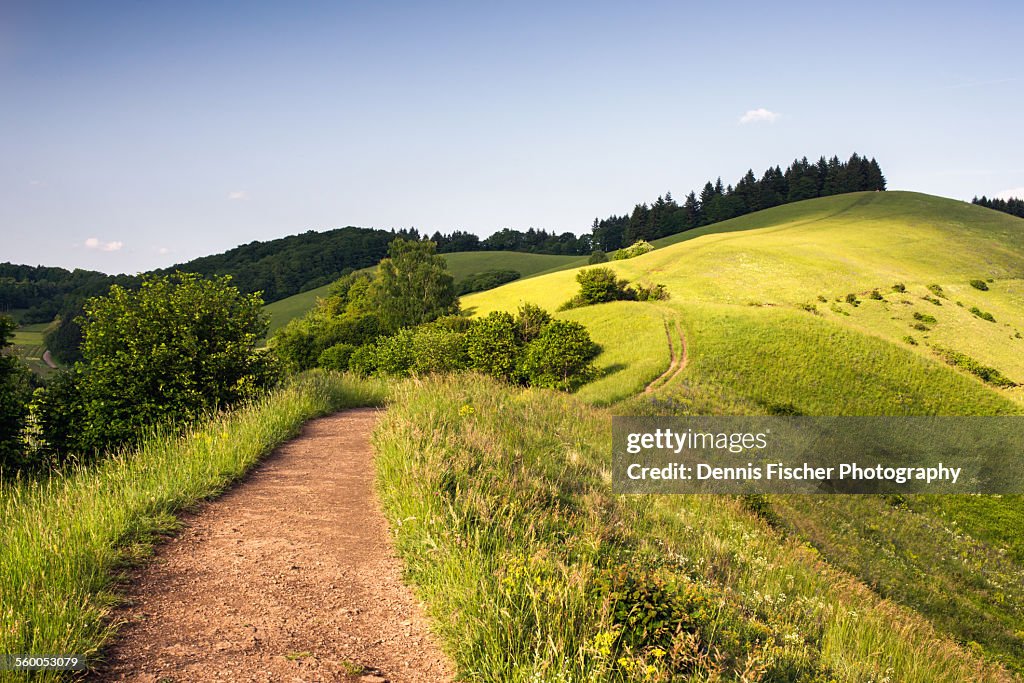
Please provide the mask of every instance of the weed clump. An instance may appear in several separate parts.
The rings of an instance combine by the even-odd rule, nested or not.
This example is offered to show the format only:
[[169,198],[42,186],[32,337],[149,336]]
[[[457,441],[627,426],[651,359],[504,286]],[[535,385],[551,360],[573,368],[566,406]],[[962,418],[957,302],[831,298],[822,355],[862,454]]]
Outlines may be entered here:
[[976,279],[972,279],[969,284],[976,289],[982,291],[988,291],[989,287],[984,280]]
[[848,293],[845,298],[845,302],[849,304],[854,306],[858,306],[860,302],[857,297],[856,293]]
[[948,298],[944,292],[943,288],[938,284],[931,284],[926,287],[930,291],[936,296],[940,298]]
[[901,282],[893,283],[892,290],[895,292],[902,293],[906,292],[906,288],[905,284]]
[[926,295],[921,298],[925,301],[927,301],[937,306],[941,306],[943,304],[938,299],[929,295]]
[[908,335],[903,337],[903,341],[912,346],[917,346],[918,344],[917,340],[912,336]]

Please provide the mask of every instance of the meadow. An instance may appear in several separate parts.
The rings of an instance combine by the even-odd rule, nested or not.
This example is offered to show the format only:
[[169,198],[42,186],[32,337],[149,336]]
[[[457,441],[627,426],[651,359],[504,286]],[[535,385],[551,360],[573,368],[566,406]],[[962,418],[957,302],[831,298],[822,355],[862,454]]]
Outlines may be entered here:
[[[107,618],[116,602],[117,579],[129,568],[149,557],[156,542],[179,526],[176,516],[202,500],[218,495],[279,444],[297,434],[302,424],[314,417],[347,407],[382,404],[386,391],[380,383],[354,381],[319,371],[299,378],[257,402],[230,413],[219,415],[179,435],[164,429],[155,429],[138,448],[112,454],[94,466],[77,466],[38,480],[0,479],[0,653],[73,653],[93,658],[118,626]],[[0,672],[0,680],[21,680],[17,674]],[[57,680],[59,676],[51,671],[33,680]]]
[[740,498],[713,496],[615,497],[610,492],[610,411],[591,407],[577,398],[548,391],[513,389],[482,377],[413,380],[396,387],[390,408],[375,434],[380,492],[409,575],[465,679],[515,681],[647,680],[840,681],[1011,681],[1008,673],[935,630],[921,615],[885,600],[828,562],[798,537],[784,535],[748,510]]

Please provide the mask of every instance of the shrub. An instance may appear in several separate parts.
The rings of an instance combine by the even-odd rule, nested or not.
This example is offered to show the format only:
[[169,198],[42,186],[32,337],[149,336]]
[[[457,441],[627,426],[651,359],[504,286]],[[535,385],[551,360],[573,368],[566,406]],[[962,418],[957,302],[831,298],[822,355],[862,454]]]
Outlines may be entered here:
[[632,287],[635,293],[636,300],[643,301],[668,300],[669,296],[668,292],[663,284],[658,284],[646,285],[638,283]]
[[[207,279],[195,274],[177,273],[171,276],[147,277],[136,292],[114,285],[107,296],[91,299],[85,307],[86,314],[82,324],[84,362],[76,365],[73,377],[78,384],[82,402],[81,422],[71,428],[75,443],[67,445],[76,450],[86,452],[136,440],[142,427],[168,421],[189,422],[212,410],[222,409],[257,395],[278,379],[275,357],[255,348],[267,328],[259,295],[244,295],[231,285],[229,276]],[[43,439],[50,441],[55,436],[44,432]]]
[[918,321],[929,324],[934,324],[938,321],[934,316],[918,312],[913,313],[913,318]]
[[366,376],[376,373],[377,369],[376,344],[367,344],[356,349],[349,358],[349,369],[359,375]]
[[903,293],[906,291],[906,287],[904,283],[898,282],[893,284],[892,289],[894,292]]
[[881,294],[878,289],[873,289],[870,294],[870,299],[875,300],[885,300]]
[[413,331],[409,329],[404,329],[391,336],[379,339],[373,346],[375,350],[374,361],[377,373],[398,376],[405,376],[411,373],[416,361],[413,346]]
[[816,299],[821,303],[825,303],[829,300],[824,296],[819,294]]
[[942,287],[938,284],[931,284],[927,286],[928,290],[932,292],[936,296],[942,298],[947,298]]
[[591,339],[585,327],[575,322],[556,320],[545,326],[537,338],[528,344],[522,357],[521,375],[533,386],[544,387],[571,391],[593,378],[597,371],[591,362],[601,350]]
[[800,309],[818,316],[820,314],[818,310],[816,305],[812,303],[801,303],[797,305]]
[[342,372],[348,370],[350,359],[352,355],[358,347],[354,345],[346,343],[339,343],[324,350],[320,355],[318,359],[318,366],[327,369]]
[[919,344],[913,336],[908,335],[903,338],[903,339],[906,343],[913,346],[917,346]]
[[1007,388],[1018,386],[1017,384],[1006,377],[997,369],[983,365],[974,359],[959,351],[936,346],[934,350],[944,361],[951,365],[965,370],[978,377],[983,381],[998,387]]
[[970,312],[977,317],[990,322],[996,322],[994,316],[990,313],[982,310],[977,307],[970,307]]
[[988,291],[989,288],[985,281],[978,279],[970,280],[970,285],[976,289],[983,291]]
[[518,271],[505,269],[495,269],[471,274],[458,283],[456,290],[457,294],[464,295],[469,293],[489,290],[512,281],[519,279],[522,275]]
[[466,369],[469,365],[466,334],[432,325],[424,325],[414,331],[411,338],[411,347],[413,360],[411,371],[416,374],[442,373]]
[[912,324],[912,328],[919,331],[928,331],[931,329],[927,325],[921,322],[916,323]]
[[547,311],[532,303],[527,303],[519,308],[516,318],[517,334],[518,339],[522,344],[526,344],[532,341],[539,336],[544,327],[548,325],[552,320],[551,316]]
[[610,260],[621,260],[633,258],[653,251],[655,248],[652,244],[644,240],[639,240],[630,246],[622,249],[617,250],[608,255]]
[[508,381],[514,381],[519,363],[521,346],[518,340],[516,322],[512,315],[506,312],[493,312],[476,321],[467,333],[467,351],[471,367],[484,373]]
[[588,264],[593,265],[608,262],[609,260],[608,255],[604,251],[600,250],[593,251],[588,260]]
[[588,305],[633,298],[629,292],[627,280],[617,278],[615,272],[609,268],[602,267],[582,270],[577,273],[576,279],[580,286],[579,299],[582,305]]
[[860,303],[855,293],[848,293],[845,298],[846,303],[856,306]]
[[929,295],[922,296],[922,300],[927,301],[932,304],[937,306],[941,306],[942,304],[940,300],[936,298]]

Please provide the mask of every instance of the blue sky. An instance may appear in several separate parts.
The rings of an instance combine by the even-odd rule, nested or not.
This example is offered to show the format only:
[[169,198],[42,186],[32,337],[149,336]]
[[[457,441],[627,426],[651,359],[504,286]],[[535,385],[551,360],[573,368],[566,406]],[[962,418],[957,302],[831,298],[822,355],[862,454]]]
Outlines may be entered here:
[[348,225],[470,231],[485,235],[504,227],[585,232],[595,216],[621,213],[668,190],[680,198],[712,176],[732,183],[751,167],[756,171],[803,156],[865,154],[878,158],[892,187],[961,198],[1024,190],[1024,76],[1019,38],[1024,12],[1021,3],[861,2],[839,9],[829,3],[377,2],[0,2],[0,261],[131,272],[168,265],[256,240]]

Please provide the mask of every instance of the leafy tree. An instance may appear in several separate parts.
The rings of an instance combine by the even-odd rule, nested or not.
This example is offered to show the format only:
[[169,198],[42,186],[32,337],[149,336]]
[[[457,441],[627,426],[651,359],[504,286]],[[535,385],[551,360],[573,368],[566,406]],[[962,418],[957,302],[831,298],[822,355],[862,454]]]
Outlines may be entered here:
[[[171,276],[147,276],[136,293],[115,285],[107,296],[88,301],[82,323],[84,361],[74,367],[74,383],[81,403],[73,448],[83,451],[96,451],[110,445],[135,441],[141,428],[159,422],[192,420],[211,410],[225,408],[258,394],[276,379],[273,358],[255,349],[268,325],[262,313],[262,300],[256,294],[244,295],[231,285],[229,276],[207,280],[196,274],[177,273]],[[76,410],[69,410],[68,418],[74,418]]]
[[515,319],[517,330],[517,337],[521,344],[526,344],[537,338],[545,327],[553,320],[547,311],[532,303],[526,303],[519,308]]
[[396,238],[389,247],[389,257],[382,260],[376,277],[369,289],[368,298],[378,313],[385,329],[394,330],[427,322],[444,315],[456,313],[459,309],[453,278],[448,272],[444,258],[437,255],[435,245],[431,242],[411,241]]
[[530,385],[571,391],[593,378],[597,373],[592,361],[601,350],[591,339],[585,327],[575,322],[554,320],[541,331],[538,337],[527,346],[522,356],[521,373]]
[[508,269],[495,269],[471,274],[458,283],[457,288],[457,294],[462,295],[492,289],[501,285],[521,278],[521,273],[517,271]]
[[19,359],[8,351],[15,326],[14,322],[8,316],[0,316],[0,470],[19,464],[23,455],[22,431],[25,425],[28,401],[31,395],[31,385],[29,371]]
[[593,265],[607,262],[609,260],[606,252],[599,250],[594,250],[588,260],[588,264]]

